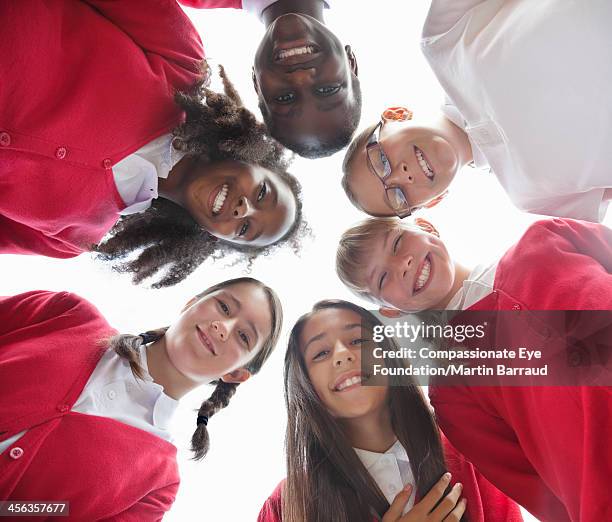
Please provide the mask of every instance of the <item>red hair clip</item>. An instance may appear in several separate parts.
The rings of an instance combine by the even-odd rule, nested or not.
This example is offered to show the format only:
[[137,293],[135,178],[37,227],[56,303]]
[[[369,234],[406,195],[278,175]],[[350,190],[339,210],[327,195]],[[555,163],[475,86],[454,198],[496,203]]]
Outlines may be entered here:
[[412,119],[413,115],[412,111],[405,107],[398,106],[396,107],[390,107],[383,111],[381,118],[385,121],[407,121]]

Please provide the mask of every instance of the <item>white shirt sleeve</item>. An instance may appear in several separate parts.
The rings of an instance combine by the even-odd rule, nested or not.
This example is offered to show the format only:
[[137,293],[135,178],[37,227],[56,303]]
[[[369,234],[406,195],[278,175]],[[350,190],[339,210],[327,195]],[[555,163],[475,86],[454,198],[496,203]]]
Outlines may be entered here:
[[[278,0],[242,0],[242,6],[243,10],[251,13],[261,19],[263,11]],[[329,10],[332,0],[324,0],[324,7]]]
[[442,34],[446,32],[451,28],[468,12],[475,6],[487,0],[432,0],[429,12],[424,25],[422,38],[431,38]]

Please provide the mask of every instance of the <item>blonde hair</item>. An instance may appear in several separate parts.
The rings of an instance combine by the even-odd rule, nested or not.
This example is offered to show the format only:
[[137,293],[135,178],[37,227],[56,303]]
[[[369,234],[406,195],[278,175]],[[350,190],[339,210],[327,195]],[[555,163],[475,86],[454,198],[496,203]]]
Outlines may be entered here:
[[439,234],[433,225],[424,219],[417,218],[412,221],[401,220],[395,217],[388,217],[382,218],[378,217],[365,219],[344,232],[339,241],[336,258],[336,271],[339,278],[353,293],[359,297],[380,305],[378,300],[369,291],[365,280],[363,267],[370,261],[372,253],[371,247],[372,241],[391,231],[399,228],[416,231],[424,231],[439,237]]

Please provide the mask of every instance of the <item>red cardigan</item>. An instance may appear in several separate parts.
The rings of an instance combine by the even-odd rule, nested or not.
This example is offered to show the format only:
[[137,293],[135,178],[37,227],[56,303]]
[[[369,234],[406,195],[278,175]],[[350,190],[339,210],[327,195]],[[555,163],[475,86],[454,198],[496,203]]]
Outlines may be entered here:
[[[487,481],[448,441],[442,433],[442,442],[448,469],[452,474],[452,483],[461,482],[463,486],[462,494],[467,500],[467,513],[470,522],[522,522],[523,518],[517,505]],[[264,504],[258,517],[258,522],[282,522],[282,491],[286,480],[282,480]]]
[[[494,484],[541,520],[555,522],[569,521],[594,522],[612,520],[609,483],[612,476],[612,452],[609,447],[612,436],[612,390],[607,387],[429,387],[430,397],[440,425],[452,443]],[[497,268],[493,293],[474,305],[470,310],[566,310],[612,309],[612,230],[602,225],[563,219],[536,222],[530,227],[520,241],[504,255]]]
[[104,351],[100,341],[116,333],[92,305],[74,294],[34,291],[12,297],[0,298],[0,439],[4,440],[24,430],[28,431],[0,455],[0,500],[46,500],[69,501],[71,520],[104,520],[141,522],[161,519],[174,500],[179,482],[175,446],[147,432],[114,420],[70,411]]
[[41,2],[37,0],[21,0],[17,2],[0,2],[0,20],[5,20],[0,34],[0,109],[0,253],[37,254],[63,258],[77,255],[99,241],[117,220],[124,204],[114,184],[112,166],[147,143],[172,129],[181,122],[183,114],[173,100],[173,92],[190,88],[200,77],[199,64],[204,56],[201,40],[196,30],[175,0],[140,0],[118,1],[105,0]]

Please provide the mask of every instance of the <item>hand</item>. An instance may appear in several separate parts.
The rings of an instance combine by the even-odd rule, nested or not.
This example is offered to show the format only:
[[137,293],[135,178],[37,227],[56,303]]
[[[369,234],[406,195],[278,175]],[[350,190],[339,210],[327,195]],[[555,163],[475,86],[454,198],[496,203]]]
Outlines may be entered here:
[[[462,489],[461,483],[455,484],[449,493],[445,495],[444,493],[450,481],[450,473],[446,473],[414,507],[402,516],[402,512],[412,493],[413,487],[409,484],[396,496],[389,509],[382,518],[382,522],[459,522],[466,508],[466,498],[459,500]],[[440,503],[434,508],[440,500]]]

